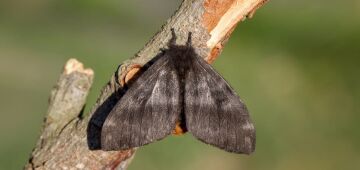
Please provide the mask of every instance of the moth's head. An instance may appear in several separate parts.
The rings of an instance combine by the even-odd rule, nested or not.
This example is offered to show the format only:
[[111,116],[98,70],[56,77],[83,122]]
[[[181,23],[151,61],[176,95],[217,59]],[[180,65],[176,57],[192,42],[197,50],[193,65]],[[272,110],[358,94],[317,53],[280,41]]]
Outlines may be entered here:
[[186,53],[191,53],[195,51],[193,47],[188,45],[169,45],[168,50],[169,51],[175,52],[175,51],[183,54]]

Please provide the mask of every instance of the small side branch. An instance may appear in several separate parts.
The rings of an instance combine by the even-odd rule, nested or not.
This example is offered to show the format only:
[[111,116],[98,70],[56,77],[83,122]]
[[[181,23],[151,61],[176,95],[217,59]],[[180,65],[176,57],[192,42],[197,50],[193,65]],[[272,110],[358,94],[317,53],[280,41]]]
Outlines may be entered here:
[[60,77],[50,96],[49,106],[44,123],[42,133],[33,152],[32,152],[30,160],[25,169],[45,169],[51,159],[55,157],[55,154],[64,155],[55,148],[61,146],[65,147],[65,143],[61,143],[61,136],[64,134],[69,135],[63,132],[68,131],[79,119],[80,114],[85,104],[87,96],[93,81],[94,74],[91,69],[85,69],[81,63],[74,59],[70,59],[66,64]]

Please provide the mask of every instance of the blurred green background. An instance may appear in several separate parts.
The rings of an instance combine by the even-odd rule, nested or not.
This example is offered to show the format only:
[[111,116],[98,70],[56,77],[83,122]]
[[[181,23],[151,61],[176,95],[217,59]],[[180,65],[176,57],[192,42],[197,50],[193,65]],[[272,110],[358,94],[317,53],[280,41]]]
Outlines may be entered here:
[[[164,140],[141,148],[128,170],[220,170],[301,170],[351,170],[360,169],[360,48],[360,0],[332,1],[320,0],[316,1],[306,0],[299,1],[273,0],[260,8],[253,19],[240,24],[233,34],[220,57],[215,61],[214,66],[230,83],[245,101],[250,111],[257,130],[257,145],[256,152],[250,156],[231,154],[201,143],[188,134],[180,137],[169,137]],[[96,78],[88,101],[88,108],[94,103],[101,88],[107,81],[119,63],[136,53],[153,35],[180,4],[181,0],[129,0],[125,1],[115,0],[0,0],[0,105],[1,109],[0,128],[0,169],[22,169],[38,137],[44,115],[47,109],[47,101],[51,88],[55,84],[64,63],[71,57],[76,58],[95,70]]]

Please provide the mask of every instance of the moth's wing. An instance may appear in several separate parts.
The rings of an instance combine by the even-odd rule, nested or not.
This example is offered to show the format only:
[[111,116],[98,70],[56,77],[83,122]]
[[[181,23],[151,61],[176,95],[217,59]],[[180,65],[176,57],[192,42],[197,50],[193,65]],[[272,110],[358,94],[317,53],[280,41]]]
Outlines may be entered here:
[[185,108],[186,126],[193,135],[200,140],[208,144],[212,145],[230,152],[250,154],[255,148],[255,129],[250,119],[248,111],[245,105],[234,91],[229,85],[206,61],[196,55],[185,78]]
[[110,113],[103,125],[101,137],[101,145],[103,150],[123,150],[144,145],[163,138],[170,134],[173,129],[180,114],[179,91],[179,78],[168,56],[163,56],[145,71],[134,83],[119,101]]

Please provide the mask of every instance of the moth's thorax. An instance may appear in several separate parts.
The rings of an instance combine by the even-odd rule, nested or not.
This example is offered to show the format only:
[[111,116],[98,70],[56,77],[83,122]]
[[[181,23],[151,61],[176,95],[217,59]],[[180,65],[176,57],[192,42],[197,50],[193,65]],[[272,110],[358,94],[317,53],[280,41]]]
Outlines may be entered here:
[[194,50],[191,46],[187,46],[183,45],[185,46],[174,46],[169,49],[170,54],[168,55],[172,57],[171,61],[173,62],[175,68],[180,76],[180,78],[183,78],[190,68],[193,62],[194,57],[197,55]]

